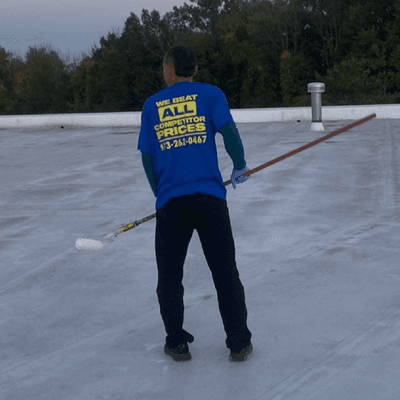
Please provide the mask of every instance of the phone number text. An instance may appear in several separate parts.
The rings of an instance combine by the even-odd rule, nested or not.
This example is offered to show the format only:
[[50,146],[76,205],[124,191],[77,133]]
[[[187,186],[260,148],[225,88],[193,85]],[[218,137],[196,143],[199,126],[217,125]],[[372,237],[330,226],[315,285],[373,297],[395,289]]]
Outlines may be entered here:
[[166,141],[160,144],[160,148],[162,151],[182,147],[188,145],[198,144],[202,144],[206,142],[207,136],[208,135],[198,135],[200,136],[183,137],[183,138]]

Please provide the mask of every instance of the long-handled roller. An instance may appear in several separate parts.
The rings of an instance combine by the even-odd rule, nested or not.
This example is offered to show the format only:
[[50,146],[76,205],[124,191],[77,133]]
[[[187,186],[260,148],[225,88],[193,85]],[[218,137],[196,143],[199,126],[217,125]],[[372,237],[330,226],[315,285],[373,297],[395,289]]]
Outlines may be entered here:
[[[346,131],[354,127],[370,120],[376,116],[375,112],[369,116],[355,122],[307,144],[259,166],[246,172],[243,176],[249,176],[276,163],[304,150]],[[105,237],[106,240],[112,240],[112,238],[135,227],[156,217],[156,212],[143,218],[122,226],[116,231],[110,234]],[[101,250],[104,245],[102,242],[91,239],[78,238],[75,244],[76,248],[82,250]],[[223,183],[226,186],[232,183],[231,179]]]

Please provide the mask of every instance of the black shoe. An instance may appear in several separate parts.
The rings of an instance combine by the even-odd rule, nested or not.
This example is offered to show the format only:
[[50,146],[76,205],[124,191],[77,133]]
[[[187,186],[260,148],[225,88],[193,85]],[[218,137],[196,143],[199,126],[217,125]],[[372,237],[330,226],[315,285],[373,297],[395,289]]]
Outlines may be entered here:
[[239,362],[247,360],[248,356],[252,353],[253,349],[251,342],[249,345],[241,349],[231,349],[230,355],[229,356],[229,360],[233,362]]
[[188,361],[192,359],[191,353],[189,352],[189,348],[187,343],[181,343],[181,344],[175,347],[170,347],[166,345],[164,347],[164,353],[170,356],[175,360],[173,361]]

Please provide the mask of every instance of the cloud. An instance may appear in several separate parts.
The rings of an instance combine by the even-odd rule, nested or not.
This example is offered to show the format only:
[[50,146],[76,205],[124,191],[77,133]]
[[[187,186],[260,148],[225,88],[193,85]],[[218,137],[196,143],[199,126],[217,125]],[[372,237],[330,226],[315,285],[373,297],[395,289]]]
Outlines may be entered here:
[[10,35],[1,35],[0,37],[0,41],[9,45],[17,45],[21,44],[21,40],[20,39],[17,35],[13,34],[8,34]]
[[25,37],[24,39],[27,44],[32,43],[44,42],[44,40],[43,36],[35,35],[31,36],[33,37]]

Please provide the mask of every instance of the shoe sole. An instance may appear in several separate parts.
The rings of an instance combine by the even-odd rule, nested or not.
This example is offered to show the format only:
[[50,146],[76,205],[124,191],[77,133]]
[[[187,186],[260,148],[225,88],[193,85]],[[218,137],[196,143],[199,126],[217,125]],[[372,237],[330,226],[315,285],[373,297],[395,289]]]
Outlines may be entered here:
[[231,353],[229,356],[229,360],[232,362],[242,362],[247,360],[249,355],[253,352],[253,348],[251,344],[249,348],[249,349],[242,354],[243,353]]
[[190,352],[189,352],[182,354],[177,354],[172,352],[167,349],[164,349],[165,354],[173,359],[173,360],[178,362],[189,361],[192,359]]

